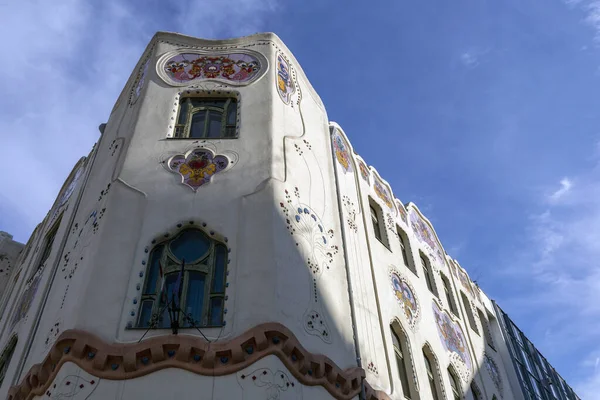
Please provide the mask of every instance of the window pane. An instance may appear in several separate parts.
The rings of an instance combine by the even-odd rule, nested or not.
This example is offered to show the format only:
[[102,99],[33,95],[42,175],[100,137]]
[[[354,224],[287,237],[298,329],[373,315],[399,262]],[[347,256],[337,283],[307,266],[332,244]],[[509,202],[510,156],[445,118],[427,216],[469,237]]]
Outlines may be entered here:
[[179,113],[178,124],[184,124],[186,123],[188,107],[189,107],[189,99],[185,99],[181,104],[180,110]]
[[[202,317],[205,288],[205,275],[197,271],[189,271],[188,283],[186,295],[187,296],[186,301],[185,313],[192,318],[197,326],[203,325]],[[186,320],[183,326],[191,326]]]
[[224,292],[224,282],[225,272],[227,261],[227,249],[221,245],[217,245],[216,248],[215,266],[212,287],[212,292],[216,293],[220,293]]
[[166,306],[168,304],[171,308],[171,303],[173,296],[173,292],[175,285],[179,272],[168,274],[165,278],[164,291],[165,295],[164,298],[161,294],[160,305],[161,309],[163,310],[162,315],[162,319],[159,323],[158,326],[162,328],[166,328],[170,327],[170,323],[169,312]]
[[192,138],[204,138],[204,131],[206,115],[206,111],[202,110],[193,114],[191,124],[190,132],[189,137]]
[[221,125],[222,113],[215,111],[211,110],[209,113],[209,122],[207,138],[217,138],[221,137]]
[[211,299],[210,317],[210,321],[209,326],[222,326],[222,309],[223,299],[219,297]]
[[156,290],[157,280],[159,276],[159,266],[160,260],[164,246],[163,245],[159,245],[152,250],[149,260],[148,264],[149,264],[147,272],[146,283],[144,289],[144,294],[155,294]]
[[170,243],[170,251],[180,260],[184,260],[188,263],[190,263],[205,255],[209,249],[210,245],[209,239],[201,232],[197,230],[186,230]]
[[138,323],[138,327],[149,327],[152,314],[153,301],[151,300],[145,300],[142,304],[141,306],[139,318]]
[[237,103],[232,100],[229,105],[229,106],[227,110],[227,125],[234,125],[236,124],[237,112]]
[[404,359],[397,354],[396,355],[396,359],[400,378],[403,390],[404,396],[406,398],[410,399],[410,393],[409,382],[408,378],[407,371]]

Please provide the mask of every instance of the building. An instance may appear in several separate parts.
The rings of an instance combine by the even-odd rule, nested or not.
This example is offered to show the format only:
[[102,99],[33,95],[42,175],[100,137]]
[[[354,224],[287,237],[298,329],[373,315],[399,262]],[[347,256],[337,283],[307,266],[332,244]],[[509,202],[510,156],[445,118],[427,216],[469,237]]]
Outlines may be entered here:
[[8,279],[11,274],[13,266],[17,264],[19,256],[24,246],[23,244],[13,240],[13,236],[6,232],[0,230],[0,298],[7,285]]
[[77,163],[44,221],[34,230],[18,268],[13,268],[0,322],[0,399],[105,399],[160,398],[245,399],[524,399],[510,372],[513,368],[492,301],[471,281],[466,271],[445,252],[432,226],[415,204],[400,202],[384,179],[355,153],[341,127],[329,121],[324,106],[292,54],[275,34],[259,34],[239,39],[212,41],[159,32],[151,41],[117,101],[93,151]]
[[[514,366],[514,372],[510,371],[512,379],[516,381],[525,399],[576,400],[580,399],[573,390],[532,343],[501,308],[494,302],[495,307],[507,352],[504,352],[504,357],[509,356]],[[507,358],[504,362],[509,363]]]

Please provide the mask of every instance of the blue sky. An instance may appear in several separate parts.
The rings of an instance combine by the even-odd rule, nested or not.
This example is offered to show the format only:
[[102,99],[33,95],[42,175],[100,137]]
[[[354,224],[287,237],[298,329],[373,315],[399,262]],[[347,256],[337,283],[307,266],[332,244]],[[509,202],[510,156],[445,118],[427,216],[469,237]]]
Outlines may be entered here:
[[513,318],[584,400],[600,393],[600,201],[600,0],[524,0],[390,1],[374,2],[311,0],[299,2],[268,0],[145,2],[58,0],[51,2],[38,0],[0,3],[0,35],[4,37],[0,107],[0,155],[6,168],[0,176],[0,227],[24,243],[51,206],[64,179],[78,158],[88,153],[99,134],[96,126],[106,120],[117,96],[150,38],[158,29],[202,37],[221,38],[270,31],[277,33],[294,53],[325,104],[330,118],[345,129],[356,150],[389,181],[402,202],[415,202],[432,221],[445,248]]

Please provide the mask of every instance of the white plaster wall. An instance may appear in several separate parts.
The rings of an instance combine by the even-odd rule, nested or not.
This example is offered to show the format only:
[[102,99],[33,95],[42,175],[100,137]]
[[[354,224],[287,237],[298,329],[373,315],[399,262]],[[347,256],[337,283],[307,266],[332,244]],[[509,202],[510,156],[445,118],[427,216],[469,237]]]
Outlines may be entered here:
[[[19,257],[24,247],[24,244],[14,241],[12,235],[2,231],[0,231],[0,300],[4,295],[5,291],[12,289],[8,284],[13,269],[16,265]],[[0,302],[0,316],[3,310],[1,299]]]

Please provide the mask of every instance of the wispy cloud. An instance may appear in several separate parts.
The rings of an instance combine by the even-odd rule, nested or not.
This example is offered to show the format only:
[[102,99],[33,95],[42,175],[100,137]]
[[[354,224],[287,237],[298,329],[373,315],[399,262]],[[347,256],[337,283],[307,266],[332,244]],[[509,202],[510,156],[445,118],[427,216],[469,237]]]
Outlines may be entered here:
[[476,53],[472,52],[465,52],[460,55],[460,60],[463,64],[463,65],[467,67],[472,68],[476,67],[479,63],[478,57]]
[[584,22],[590,26],[594,31],[594,38],[596,42],[600,43],[600,0],[563,0],[569,7],[574,8],[579,8],[585,12]]
[[0,131],[2,135],[0,154],[4,164],[13,168],[11,173],[0,174],[0,229],[12,231],[18,241],[26,241],[35,224],[42,220],[54,200],[61,185],[78,158],[87,154],[99,135],[97,126],[106,120],[115,101],[146,45],[157,30],[169,30],[202,37],[228,37],[252,34],[260,30],[266,18],[278,8],[275,1],[231,0],[225,8],[221,4],[187,0],[179,2],[174,6],[161,2],[150,2],[142,6],[113,0],[90,2],[83,0],[0,2],[0,34],[5,38],[13,38],[18,31],[18,40],[3,40],[3,51],[8,61],[2,63],[3,83],[0,101]]
[[550,360],[569,356],[575,358],[594,353],[594,358],[581,364],[576,380],[569,382],[582,398],[592,398],[600,392],[600,372],[597,368],[600,345],[597,340],[600,334],[600,246],[597,239],[600,235],[600,182],[600,163],[587,172],[571,179],[567,178],[560,179],[560,187],[549,195],[539,194],[538,212],[532,214],[528,223],[528,240],[514,256],[517,261],[503,272],[526,283],[529,289],[526,293],[511,293],[510,299],[504,300],[513,304],[528,304],[522,311],[542,318],[533,330],[536,337],[532,338],[544,353],[550,353]]
[[549,198],[550,201],[556,201],[558,200],[565,195],[570,191],[572,186],[572,182],[567,178],[563,178],[560,182],[560,188],[550,195]]

